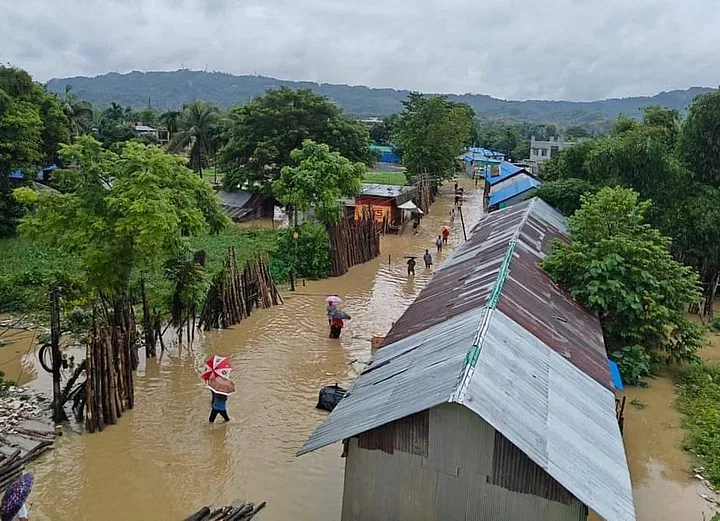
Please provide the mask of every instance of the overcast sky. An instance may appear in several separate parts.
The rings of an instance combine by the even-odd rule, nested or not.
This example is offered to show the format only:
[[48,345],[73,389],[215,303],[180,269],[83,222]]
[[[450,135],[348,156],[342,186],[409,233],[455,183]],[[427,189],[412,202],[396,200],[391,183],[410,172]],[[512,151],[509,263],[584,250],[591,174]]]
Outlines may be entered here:
[[503,98],[589,100],[609,97],[653,94],[663,90],[720,84],[720,0],[293,0],[0,0],[0,60],[29,70],[40,82],[57,77],[143,70],[205,69],[241,74],[260,74],[280,78],[410,89],[430,92],[481,93]]

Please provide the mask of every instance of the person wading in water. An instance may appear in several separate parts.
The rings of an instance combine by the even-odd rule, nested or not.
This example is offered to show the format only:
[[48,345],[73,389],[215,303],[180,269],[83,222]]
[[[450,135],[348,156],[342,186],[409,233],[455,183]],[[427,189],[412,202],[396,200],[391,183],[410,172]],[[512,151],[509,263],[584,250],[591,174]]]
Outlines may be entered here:
[[329,337],[333,339],[338,339],[344,326],[344,320],[348,320],[351,319],[351,316],[341,310],[336,308],[332,313],[330,317],[331,318],[330,325],[330,332]]
[[220,394],[213,391],[211,391],[212,395],[212,409],[209,417],[209,421],[211,424],[215,422],[216,417],[219,415],[227,422],[231,421],[227,413],[227,395]]

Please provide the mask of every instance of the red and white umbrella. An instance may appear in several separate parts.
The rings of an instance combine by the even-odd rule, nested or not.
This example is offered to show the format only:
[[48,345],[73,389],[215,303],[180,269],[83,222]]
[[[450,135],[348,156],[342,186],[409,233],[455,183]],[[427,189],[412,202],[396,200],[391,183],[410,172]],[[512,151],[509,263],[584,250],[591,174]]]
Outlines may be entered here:
[[228,379],[233,369],[228,358],[216,355],[205,362],[205,370],[202,375],[203,380],[207,381],[216,378],[221,378]]

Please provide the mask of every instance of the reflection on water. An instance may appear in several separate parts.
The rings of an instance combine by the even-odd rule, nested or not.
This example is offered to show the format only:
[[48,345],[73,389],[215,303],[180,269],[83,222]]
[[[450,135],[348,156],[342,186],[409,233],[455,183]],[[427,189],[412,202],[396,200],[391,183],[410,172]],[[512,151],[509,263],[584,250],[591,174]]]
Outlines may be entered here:
[[[140,368],[136,382],[136,408],[126,413],[117,425],[95,435],[61,437],[55,450],[36,468],[33,519],[43,521],[64,519],[121,521],[130,519],[179,520],[206,503],[228,503],[235,499],[269,502],[262,520],[336,521],[340,512],[344,461],[340,458],[341,446],[332,446],[297,459],[295,453],[326,413],[314,409],[320,387],[333,383],[348,384],[370,356],[370,338],[375,334],[385,334],[430,279],[432,271],[418,267],[412,280],[407,278],[405,255],[422,255],[426,247],[433,251],[434,240],[448,220],[453,197],[446,190],[423,219],[420,234],[383,237],[380,258],[351,269],[347,275],[329,280],[300,282],[296,293],[284,294],[285,306],[259,311],[235,328],[207,334],[194,350],[172,348],[160,361],[150,360]],[[237,392],[228,401],[231,423],[207,424],[211,398],[199,380],[196,367],[213,352],[232,356]],[[324,296],[338,293],[344,300],[343,308],[352,316],[339,340],[328,339]],[[475,224],[481,215],[481,190],[472,194],[464,206],[466,225]],[[459,220],[455,221],[446,251],[433,257],[436,267],[463,238]]]

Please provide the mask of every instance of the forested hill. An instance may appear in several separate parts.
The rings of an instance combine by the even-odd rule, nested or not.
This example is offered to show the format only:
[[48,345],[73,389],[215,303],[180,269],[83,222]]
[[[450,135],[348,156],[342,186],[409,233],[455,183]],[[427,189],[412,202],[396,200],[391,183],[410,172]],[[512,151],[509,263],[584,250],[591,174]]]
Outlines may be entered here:
[[[288,81],[259,76],[238,76],[222,73],[210,73],[186,70],[171,72],[134,72],[126,74],[111,73],[91,78],[82,77],[51,79],[47,85],[50,91],[63,93],[66,85],[71,85],[75,94],[99,107],[105,107],[112,101],[138,109],[149,105],[162,111],[180,108],[185,102],[199,99],[226,108],[264,93],[267,89],[282,86],[311,89],[332,99],[351,116],[382,116],[402,110],[401,102],[409,92],[404,90],[370,88],[363,86],[355,86]],[[616,117],[622,113],[632,116],[639,116],[638,108],[649,105],[660,105],[684,111],[696,95],[711,90],[706,88],[692,88],[687,90],[666,92],[650,97],[639,97],[588,102],[548,101],[508,101],[478,94],[452,95],[450,99],[467,103],[481,116],[493,118],[541,123],[552,122],[562,125],[592,123]]]

